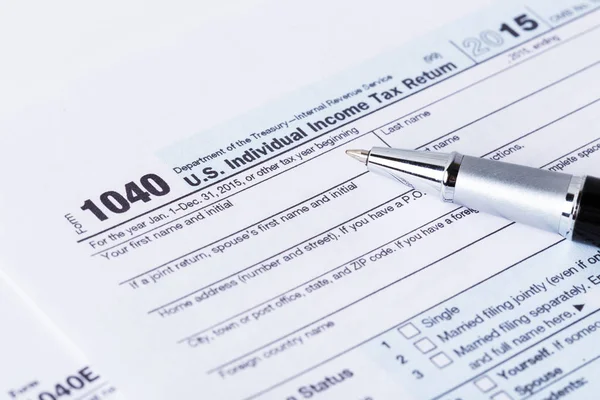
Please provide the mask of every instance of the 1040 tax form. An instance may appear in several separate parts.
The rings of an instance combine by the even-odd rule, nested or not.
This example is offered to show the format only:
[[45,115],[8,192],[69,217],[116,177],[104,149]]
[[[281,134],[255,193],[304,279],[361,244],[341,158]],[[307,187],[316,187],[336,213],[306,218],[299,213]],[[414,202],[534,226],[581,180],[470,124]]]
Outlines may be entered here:
[[[102,161],[74,166],[56,158],[56,152],[84,159],[102,135],[92,135],[93,120],[78,121],[79,103],[67,101],[61,111],[37,111],[2,120],[0,128],[11,133],[10,145],[2,146],[1,170],[20,172],[3,178],[14,194],[2,197],[2,255],[6,272],[130,398],[157,399],[479,399],[590,399],[600,390],[600,251],[564,241],[561,237],[429,198],[424,193],[387,182],[346,157],[345,149],[384,146],[455,152],[582,175],[600,168],[600,2],[592,0],[506,1],[209,131],[172,137],[168,129],[147,135],[123,124],[112,134],[119,143]],[[26,147],[38,135],[52,136],[52,146],[37,148],[25,163],[13,149]],[[40,200],[40,187],[52,195]],[[149,98],[153,91],[140,87]]]

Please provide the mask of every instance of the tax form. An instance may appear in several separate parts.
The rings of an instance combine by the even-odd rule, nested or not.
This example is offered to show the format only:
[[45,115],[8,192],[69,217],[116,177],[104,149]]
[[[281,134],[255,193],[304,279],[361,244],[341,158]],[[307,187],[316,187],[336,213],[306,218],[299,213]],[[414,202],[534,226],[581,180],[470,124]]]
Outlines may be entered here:
[[2,169],[30,173],[49,194],[40,203],[39,188],[20,175],[6,176],[6,184],[20,194],[2,198],[2,239],[5,270],[88,356],[104,368],[130,398],[157,399],[472,399],[590,399],[598,392],[600,319],[600,251],[572,243],[555,235],[439,201],[369,173],[343,153],[346,149],[386,146],[435,151],[450,151],[576,174],[594,173],[600,165],[600,16],[598,0],[505,1],[304,90],[213,129],[173,140],[167,131],[147,136],[131,127],[101,164],[56,162],[50,149],[40,148],[28,163],[18,163],[13,147],[26,147],[33,134],[54,135],[54,144],[83,161],[103,134],[81,132],[74,103],[59,116],[40,112],[5,120],[3,128],[12,131],[13,146],[3,146]]
[[84,400],[122,399],[113,385],[99,371],[89,364],[82,353],[31,305],[15,287],[4,278],[0,278],[0,315],[2,319],[2,340],[0,344],[0,399],[5,400],[21,399],[52,400],[63,398],[72,398]]

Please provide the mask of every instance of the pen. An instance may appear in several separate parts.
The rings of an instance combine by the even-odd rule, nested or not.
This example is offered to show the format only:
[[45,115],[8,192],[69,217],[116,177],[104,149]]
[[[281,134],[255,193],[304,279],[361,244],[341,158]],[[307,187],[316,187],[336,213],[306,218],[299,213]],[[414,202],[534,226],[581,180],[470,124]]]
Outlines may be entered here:
[[444,153],[375,147],[370,150],[346,150],[348,155],[365,164],[370,171],[388,176],[404,184],[427,193],[438,193],[443,201],[465,206],[514,221],[557,233],[568,239],[600,246],[600,179],[589,176],[579,176],[464,155],[457,153]]

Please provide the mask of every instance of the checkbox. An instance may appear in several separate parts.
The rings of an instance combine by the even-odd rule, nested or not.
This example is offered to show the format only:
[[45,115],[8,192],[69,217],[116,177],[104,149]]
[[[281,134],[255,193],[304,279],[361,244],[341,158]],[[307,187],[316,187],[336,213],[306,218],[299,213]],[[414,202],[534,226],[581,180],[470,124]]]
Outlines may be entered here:
[[416,336],[421,333],[419,329],[415,327],[412,323],[408,323],[398,328],[398,330],[406,339],[410,339]]
[[488,392],[497,387],[497,385],[492,379],[487,376],[484,376],[474,381],[474,383],[481,391],[485,393]]
[[503,391],[502,391],[495,394],[491,397],[491,400],[513,400],[513,398]]
[[449,365],[453,362],[451,358],[447,356],[444,352],[440,352],[430,357],[431,362],[435,364],[440,369],[445,367]]
[[421,353],[425,354],[437,348],[437,347],[431,340],[426,337],[421,339],[414,343],[414,346],[421,351]]

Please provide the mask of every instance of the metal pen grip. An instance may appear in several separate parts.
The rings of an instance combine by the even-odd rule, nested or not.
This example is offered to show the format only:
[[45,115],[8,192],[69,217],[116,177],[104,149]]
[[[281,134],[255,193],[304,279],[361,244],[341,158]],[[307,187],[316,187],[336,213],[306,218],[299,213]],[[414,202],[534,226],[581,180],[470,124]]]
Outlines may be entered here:
[[573,210],[576,199],[568,199],[569,193],[572,189],[572,175],[513,164],[467,156],[463,156],[455,187],[454,202],[460,204],[467,204],[472,208],[518,222],[567,235],[572,227],[569,217]]

